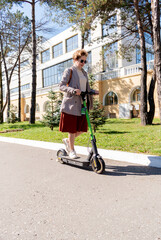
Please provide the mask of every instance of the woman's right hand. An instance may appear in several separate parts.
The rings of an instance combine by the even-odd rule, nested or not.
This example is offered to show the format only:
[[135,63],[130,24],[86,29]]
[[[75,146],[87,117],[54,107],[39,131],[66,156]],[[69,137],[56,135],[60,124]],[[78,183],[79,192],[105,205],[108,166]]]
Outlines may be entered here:
[[75,89],[75,91],[76,95],[80,95],[81,93],[80,89]]

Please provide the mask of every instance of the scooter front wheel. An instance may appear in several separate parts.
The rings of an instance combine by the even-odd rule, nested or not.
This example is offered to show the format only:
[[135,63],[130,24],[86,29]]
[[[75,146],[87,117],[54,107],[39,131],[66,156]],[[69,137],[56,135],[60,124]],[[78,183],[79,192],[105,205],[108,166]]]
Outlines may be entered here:
[[92,168],[92,169],[95,173],[100,174],[104,172],[105,168],[105,164],[104,160],[100,157],[98,157],[97,160],[97,168],[95,165],[95,160],[93,159],[91,164]]
[[63,156],[67,156],[67,152],[63,149],[59,149],[57,152],[57,158],[58,162],[61,162],[59,163],[64,164],[63,160],[62,159]]

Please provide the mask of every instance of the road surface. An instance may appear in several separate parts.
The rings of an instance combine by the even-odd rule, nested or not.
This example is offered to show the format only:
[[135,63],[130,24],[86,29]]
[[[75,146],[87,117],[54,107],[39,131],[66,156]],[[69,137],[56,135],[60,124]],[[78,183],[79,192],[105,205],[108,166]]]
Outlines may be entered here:
[[55,161],[56,152],[39,148],[0,142],[0,240],[104,240],[161,240],[161,169],[145,167],[126,163],[106,160],[106,172],[102,175],[97,175],[93,171],[61,164]]

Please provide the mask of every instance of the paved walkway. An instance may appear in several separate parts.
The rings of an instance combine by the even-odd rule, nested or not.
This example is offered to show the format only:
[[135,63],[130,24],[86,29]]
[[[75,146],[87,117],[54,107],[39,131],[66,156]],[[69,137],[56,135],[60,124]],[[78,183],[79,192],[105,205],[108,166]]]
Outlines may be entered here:
[[105,159],[106,166],[105,173],[100,175],[96,174],[89,169],[74,167],[56,162],[56,151],[41,148],[2,142],[0,144],[0,240],[157,240],[161,239],[161,190],[160,186],[161,178],[161,169],[157,168],[147,167],[129,163],[113,161]]
[[[161,157],[159,156],[150,155],[133,153],[118,151],[108,150],[102,149],[98,149],[99,154],[104,158],[110,159],[113,160],[126,162],[139,164],[141,165],[154,167],[161,168]],[[64,145],[59,143],[55,143],[39,141],[22,139],[5,137],[0,137],[0,141],[3,142],[15,143],[25,145],[34,147],[38,147],[51,150],[57,150],[61,148],[64,148]],[[86,155],[88,154],[88,150],[86,147],[76,146],[75,148],[77,153]]]

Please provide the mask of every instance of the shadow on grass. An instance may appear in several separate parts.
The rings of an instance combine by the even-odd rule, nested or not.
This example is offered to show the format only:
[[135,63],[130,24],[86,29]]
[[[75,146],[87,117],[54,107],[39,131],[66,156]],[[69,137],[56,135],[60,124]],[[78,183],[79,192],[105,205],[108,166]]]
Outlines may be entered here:
[[98,131],[99,133],[110,134],[120,134],[131,133],[129,132],[122,131],[124,132],[116,131]]
[[161,175],[161,169],[159,168],[152,167],[146,166],[116,166],[106,165],[106,175],[118,176],[133,175],[143,176],[152,175]]
[[123,120],[119,119],[121,120],[115,119],[117,120],[108,120],[107,119],[106,124],[110,124],[108,125],[113,124],[138,124],[139,122],[139,121],[128,119],[127,120],[121,119]]
[[3,130],[10,129],[22,129],[24,130],[29,129],[40,128],[47,127],[43,124],[39,123],[32,124],[26,123],[27,124],[19,123],[12,123],[14,124],[0,125],[0,129],[2,130],[5,129]]

